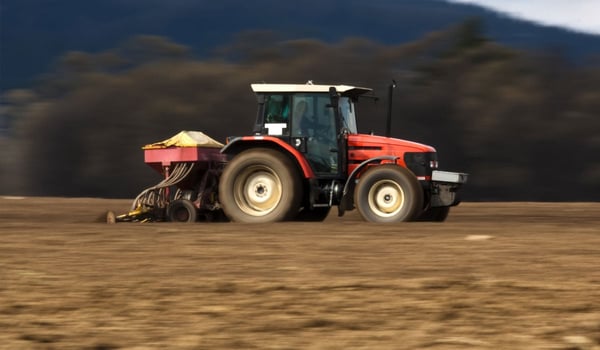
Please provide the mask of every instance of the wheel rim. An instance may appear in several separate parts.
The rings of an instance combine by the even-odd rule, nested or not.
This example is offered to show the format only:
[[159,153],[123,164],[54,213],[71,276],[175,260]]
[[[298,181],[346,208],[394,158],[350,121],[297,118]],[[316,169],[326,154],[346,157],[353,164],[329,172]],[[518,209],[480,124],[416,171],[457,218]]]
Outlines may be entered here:
[[234,188],[234,197],[238,206],[244,213],[254,216],[263,216],[268,214],[274,210],[282,199],[282,184],[280,179],[272,169],[266,166],[256,165],[247,168],[241,172],[235,181]]
[[380,180],[371,187],[368,194],[368,200],[369,206],[376,215],[383,217],[392,217],[402,210],[405,200],[405,195],[403,190],[399,184],[390,180]]

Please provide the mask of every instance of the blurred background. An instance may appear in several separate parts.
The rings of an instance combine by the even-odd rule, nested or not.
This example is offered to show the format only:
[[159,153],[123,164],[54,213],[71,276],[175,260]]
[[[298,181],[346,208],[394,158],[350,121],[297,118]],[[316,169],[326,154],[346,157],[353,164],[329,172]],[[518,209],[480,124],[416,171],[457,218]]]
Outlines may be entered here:
[[[144,164],[141,146],[170,137],[182,130],[199,130],[222,142],[229,135],[242,135],[251,132],[257,105],[249,84],[256,82],[337,83],[373,87],[380,101],[363,100],[359,106],[359,131],[384,134],[387,87],[393,78],[399,83],[394,95],[392,136],[436,146],[442,169],[472,174],[463,199],[471,201],[597,201],[600,197],[600,22],[590,11],[593,1],[575,0],[555,6],[556,1],[527,1],[533,8],[501,8],[491,1],[393,0],[306,0],[294,2],[224,0],[218,1],[186,0],[97,0],[85,1],[1,0],[0,13],[0,194],[129,198],[160,179],[158,174]],[[580,13],[568,18],[570,11],[579,8]]]

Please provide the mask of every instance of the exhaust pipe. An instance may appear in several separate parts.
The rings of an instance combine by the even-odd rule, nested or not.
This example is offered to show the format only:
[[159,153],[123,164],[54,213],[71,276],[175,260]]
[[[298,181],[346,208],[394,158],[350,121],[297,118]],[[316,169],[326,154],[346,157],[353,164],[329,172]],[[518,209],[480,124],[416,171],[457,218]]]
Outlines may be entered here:
[[389,85],[388,90],[388,100],[387,119],[386,132],[385,136],[387,137],[391,137],[391,132],[392,112],[392,108],[393,90],[395,89],[396,85],[395,79],[391,81],[393,82]]

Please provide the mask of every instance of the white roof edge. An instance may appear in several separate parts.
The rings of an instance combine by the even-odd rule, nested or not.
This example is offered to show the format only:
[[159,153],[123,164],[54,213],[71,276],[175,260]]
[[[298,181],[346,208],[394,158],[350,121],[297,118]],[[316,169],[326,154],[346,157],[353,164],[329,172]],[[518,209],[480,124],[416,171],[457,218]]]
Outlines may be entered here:
[[345,85],[339,85],[331,84],[333,85],[313,84],[274,84],[260,83],[251,84],[253,92],[328,92],[330,87],[335,87],[338,92],[343,93],[351,90],[355,90],[360,91],[364,93],[372,91],[372,89],[368,88]]

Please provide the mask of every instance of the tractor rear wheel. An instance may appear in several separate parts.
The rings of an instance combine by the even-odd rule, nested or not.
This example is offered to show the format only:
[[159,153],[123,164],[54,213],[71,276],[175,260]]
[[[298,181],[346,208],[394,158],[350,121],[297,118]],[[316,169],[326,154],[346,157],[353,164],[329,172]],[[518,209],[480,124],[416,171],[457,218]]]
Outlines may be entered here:
[[380,223],[402,222],[415,220],[422,210],[424,198],[423,191],[415,176],[409,171],[401,167],[394,165],[379,165],[371,168],[365,174],[361,176],[356,187],[354,198],[356,206],[362,217],[368,221]]
[[294,218],[299,210],[302,193],[302,184],[297,167],[289,158],[277,151],[264,148],[252,149],[240,153],[225,167],[219,183],[219,199],[225,213],[232,221],[250,223],[264,223],[288,220]]

